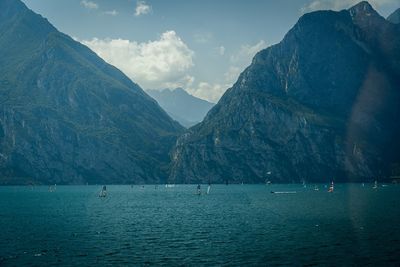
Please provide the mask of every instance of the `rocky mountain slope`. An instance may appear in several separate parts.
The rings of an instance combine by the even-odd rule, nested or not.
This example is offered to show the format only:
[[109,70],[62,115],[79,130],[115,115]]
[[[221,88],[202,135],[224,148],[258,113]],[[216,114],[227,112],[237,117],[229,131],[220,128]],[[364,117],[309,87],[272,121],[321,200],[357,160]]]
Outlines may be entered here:
[[156,100],[159,104],[170,116],[176,120],[182,125],[186,127],[190,127],[202,121],[208,112],[215,104],[209,102],[205,100],[198,98],[187,93],[183,88],[177,88],[172,90],[168,89],[160,90],[146,90],[147,93]]
[[260,183],[267,179],[276,182],[308,181],[312,182],[349,181],[379,179],[389,174],[392,164],[400,161],[400,35],[399,28],[382,17],[365,1],[349,9],[338,12],[322,11],[304,14],[280,43],[259,52],[254,58],[251,65],[241,74],[234,86],[227,91],[219,102],[208,114],[203,122],[193,127],[179,139],[172,155],[172,168],[170,181],[179,183],[204,182],[237,182]]
[[400,24],[400,8],[398,9],[390,15],[388,16],[387,20],[391,22],[392,23],[396,24]]
[[31,11],[20,0],[0,0],[0,184],[50,183],[65,184],[157,182],[166,180],[169,160],[168,152],[183,128],[166,114],[153,99],[121,72],[101,59],[91,50],[58,31],[45,19]]

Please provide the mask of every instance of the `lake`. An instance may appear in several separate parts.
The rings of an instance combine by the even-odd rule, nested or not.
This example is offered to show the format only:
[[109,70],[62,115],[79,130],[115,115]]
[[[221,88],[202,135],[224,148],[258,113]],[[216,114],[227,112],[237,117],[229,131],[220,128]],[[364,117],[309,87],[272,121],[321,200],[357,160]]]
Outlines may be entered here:
[[[0,266],[87,265],[132,265],[137,266],[160,265],[220,266],[327,265],[367,265],[400,266],[400,186],[390,185],[373,190],[371,184],[336,184],[334,193],[328,193],[325,185],[318,185],[319,191],[314,191],[314,184],[305,188],[301,185],[212,185],[210,194],[196,195],[196,185],[178,185],[173,188],[152,185],[138,186],[107,186],[108,197],[98,198],[101,186],[58,186],[54,192],[49,192],[48,187],[0,187]],[[292,194],[272,194],[271,191],[296,191]],[[206,191],[207,186],[203,185],[201,190]]]

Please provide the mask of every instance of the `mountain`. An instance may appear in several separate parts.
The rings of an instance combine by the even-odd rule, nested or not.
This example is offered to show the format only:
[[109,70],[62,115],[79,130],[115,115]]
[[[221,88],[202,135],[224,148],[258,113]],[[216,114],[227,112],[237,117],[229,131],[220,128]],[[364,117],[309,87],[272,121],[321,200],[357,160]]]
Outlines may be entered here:
[[173,90],[165,89],[160,91],[158,90],[146,90],[147,93],[156,100],[163,109],[173,118],[186,127],[192,126],[202,121],[208,112],[215,104],[209,102],[191,95],[181,88],[177,88]]
[[298,182],[304,180],[309,182],[352,181],[379,179],[390,174],[393,165],[400,162],[400,58],[400,35],[398,27],[382,18],[367,2],[361,2],[350,9],[338,12],[330,11],[319,11],[303,15],[280,43],[257,53],[250,66],[243,71],[232,88],[228,89],[219,102],[208,114],[203,122],[193,127],[178,140],[172,154],[172,166],[170,182],[187,183],[210,181],[214,183],[227,181],[231,182],[262,183],[267,179],[276,182]]
[[0,0],[0,7],[0,184],[23,184],[30,183],[41,184],[124,183],[155,182],[166,181],[169,161],[168,152],[183,129],[179,124],[171,119],[152,98],[116,68],[106,63],[88,48],[58,31],[45,19],[31,11],[20,0]]
[[394,24],[400,24],[400,8],[398,9],[390,15],[388,16],[387,20]]

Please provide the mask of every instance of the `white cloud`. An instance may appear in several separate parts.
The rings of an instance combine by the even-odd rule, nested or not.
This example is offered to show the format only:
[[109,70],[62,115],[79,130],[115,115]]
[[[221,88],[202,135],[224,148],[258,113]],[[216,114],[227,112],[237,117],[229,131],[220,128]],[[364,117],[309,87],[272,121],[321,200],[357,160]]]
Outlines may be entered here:
[[236,66],[230,66],[227,72],[226,71],[224,75],[225,81],[228,84],[234,85],[233,84],[238,78],[238,77],[240,74],[244,69],[244,67],[242,68],[240,68]]
[[195,79],[193,76],[189,75],[185,75],[185,76],[177,80],[170,82],[165,82],[165,86],[161,88],[161,87],[155,89],[172,88],[191,88],[195,80]]
[[88,9],[97,9],[99,8],[98,4],[92,1],[83,0],[79,3],[83,6]]
[[213,37],[212,33],[208,32],[204,32],[202,33],[196,33],[193,35],[194,41],[198,43],[203,44],[207,43],[211,41]]
[[256,53],[263,49],[267,47],[266,41],[262,40],[257,43],[258,44],[252,45],[246,44],[241,46],[241,47],[238,53],[234,55],[232,55],[230,59],[232,64],[233,63],[238,65],[239,64],[243,66],[241,67],[244,67],[250,64],[252,59]]
[[[236,82],[241,72],[251,63],[252,59],[256,53],[265,48],[267,45],[265,41],[262,40],[257,43],[253,45],[247,44],[241,46],[237,53],[230,57],[230,65],[228,69],[224,74],[223,79],[219,82],[212,83],[204,81],[199,82],[198,84],[191,87],[186,87],[188,92],[197,97],[208,100],[212,102],[216,103],[225,92],[229,88]],[[225,47],[224,49],[221,49],[225,54]]]
[[240,74],[246,67],[250,65],[252,60],[256,53],[266,48],[267,46],[266,41],[262,40],[257,43],[253,45],[247,44],[241,46],[238,52],[230,57],[231,65],[228,70],[224,75],[225,79],[225,83],[230,85],[230,86],[234,84],[238,78]]
[[137,1],[137,3],[135,11],[135,16],[145,15],[151,12],[151,10],[152,10],[150,5],[147,5],[145,1]]
[[109,11],[105,11],[104,14],[107,15],[114,16],[118,15],[118,12],[115,10],[111,10]]
[[[313,0],[306,5],[301,9],[301,13],[305,13],[314,11],[319,10],[340,10],[350,8],[350,7],[355,5],[361,1],[359,0]],[[367,1],[375,8],[378,8],[385,5],[390,4],[398,3],[400,1],[398,0],[371,0]]]
[[[190,93],[196,96],[216,103],[226,90],[232,86],[237,79],[240,73],[250,64],[253,57],[256,53],[266,47],[266,41],[261,41],[252,45],[248,44],[242,45],[235,55],[230,56],[230,65],[224,75],[221,75],[220,81],[212,82],[205,80],[196,81],[195,77],[189,73],[190,69],[194,66],[194,53],[177,35],[174,31],[167,31],[161,35],[160,39],[143,43],[120,39],[94,39],[83,42],[109,63],[114,65],[119,68],[133,80],[146,89],[154,89],[175,88],[180,87],[184,88]],[[218,52],[225,55],[226,51],[224,45],[216,48]]]
[[181,39],[174,31],[167,31],[162,34],[159,40],[142,43],[121,39],[99,39],[95,38],[91,40],[82,41],[82,43],[88,46],[109,63],[119,68],[134,81],[140,84],[143,88],[156,89],[171,87],[170,85],[189,86],[193,81],[192,77],[188,76],[187,71],[194,65],[193,61],[194,53]]
[[223,85],[216,83],[217,84],[212,84],[205,82],[201,82],[194,88],[188,88],[187,91],[191,94],[202,99],[205,99],[214,103],[216,103],[223,94],[228,88]]
[[222,57],[225,53],[225,47],[223,46],[221,46],[217,49],[219,50],[219,53]]

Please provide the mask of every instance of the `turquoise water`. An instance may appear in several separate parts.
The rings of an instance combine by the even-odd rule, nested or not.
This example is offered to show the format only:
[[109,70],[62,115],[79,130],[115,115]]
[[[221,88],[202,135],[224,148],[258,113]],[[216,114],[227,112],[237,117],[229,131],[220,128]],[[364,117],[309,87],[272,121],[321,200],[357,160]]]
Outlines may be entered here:
[[[314,191],[312,185],[305,189],[300,185],[213,185],[209,195],[195,195],[196,185],[184,185],[173,188],[146,186],[108,186],[108,197],[99,199],[100,186],[57,186],[56,192],[49,192],[47,187],[0,187],[0,266],[87,265],[131,265],[138,266],[157,265],[234,266],[253,265],[257,266],[276,265],[373,265],[396,266],[400,265],[400,186],[391,185],[374,191],[369,183],[363,187],[357,184],[350,185],[338,184],[334,193],[326,193],[327,189],[320,185],[320,191]],[[270,191],[296,191],[296,194],[271,194]]]

